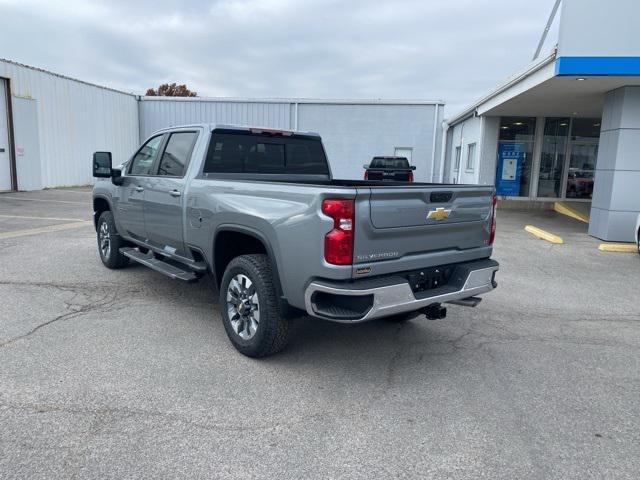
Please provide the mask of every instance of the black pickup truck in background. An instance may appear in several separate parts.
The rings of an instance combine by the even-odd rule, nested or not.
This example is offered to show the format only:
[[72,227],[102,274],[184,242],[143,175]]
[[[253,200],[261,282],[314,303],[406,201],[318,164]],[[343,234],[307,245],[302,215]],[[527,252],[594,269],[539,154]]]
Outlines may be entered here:
[[401,182],[413,182],[413,170],[415,170],[415,166],[410,165],[408,159],[404,157],[386,156],[375,156],[369,164],[362,165],[365,169],[364,178],[366,180],[396,181]]

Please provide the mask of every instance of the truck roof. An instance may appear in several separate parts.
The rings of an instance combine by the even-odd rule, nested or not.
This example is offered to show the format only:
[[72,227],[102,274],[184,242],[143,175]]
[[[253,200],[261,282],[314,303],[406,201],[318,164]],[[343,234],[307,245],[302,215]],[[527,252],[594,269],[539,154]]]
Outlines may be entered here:
[[202,128],[209,131],[212,131],[216,129],[235,130],[251,132],[252,131],[277,132],[281,132],[293,135],[300,135],[320,137],[319,133],[308,131],[284,129],[275,129],[271,127],[238,125],[228,124],[206,123],[198,123],[194,124],[175,125],[156,130],[152,135],[163,132],[178,129],[191,128],[195,127]]

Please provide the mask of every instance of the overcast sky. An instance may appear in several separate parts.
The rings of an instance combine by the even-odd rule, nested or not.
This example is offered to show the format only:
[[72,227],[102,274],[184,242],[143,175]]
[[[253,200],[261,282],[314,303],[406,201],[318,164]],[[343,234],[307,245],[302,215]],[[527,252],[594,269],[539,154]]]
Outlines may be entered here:
[[[85,2],[73,0],[60,1],[0,0],[0,57],[24,63],[88,81],[139,94],[164,82],[185,83],[201,96],[416,99],[445,100],[449,116],[467,105],[530,62],[554,0],[407,0],[403,1],[267,0],[130,1],[120,0]],[[552,32],[546,51],[556,42]]]

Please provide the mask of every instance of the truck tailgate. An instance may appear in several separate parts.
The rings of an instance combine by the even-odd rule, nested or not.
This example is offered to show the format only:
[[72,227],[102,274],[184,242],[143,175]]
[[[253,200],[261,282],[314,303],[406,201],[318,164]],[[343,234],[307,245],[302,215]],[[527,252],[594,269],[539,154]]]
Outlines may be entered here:
[[[359,270],[367,274],[381,274],[459,262],[488,257],[492,251],[489,242],[493,187],[458,185],[417,185],[413,186],[385,186],[365,188],[358,188],[354,248],[354,276],[358,275]],[[359,264],[372,265],[371,273],[365,269],[358,269]]]

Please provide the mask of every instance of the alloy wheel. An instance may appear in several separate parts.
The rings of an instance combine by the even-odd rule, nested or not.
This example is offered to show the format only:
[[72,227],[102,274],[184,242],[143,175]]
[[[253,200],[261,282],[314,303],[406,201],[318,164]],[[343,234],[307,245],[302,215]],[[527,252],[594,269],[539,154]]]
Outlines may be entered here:
[[99,240],[100,250],[104,258],[109,258],[111,250],[111,241],[110,234],[107,223],[103,222],[100,227],[99,232]]
[[254,337],[259,326],[260,318],[260,308],[258,296],[254,285],[248,277],[242,274],[237,274],[230,280],[227,290],[227,308],[230,322],[234,332],[244,340],[248,340]]

